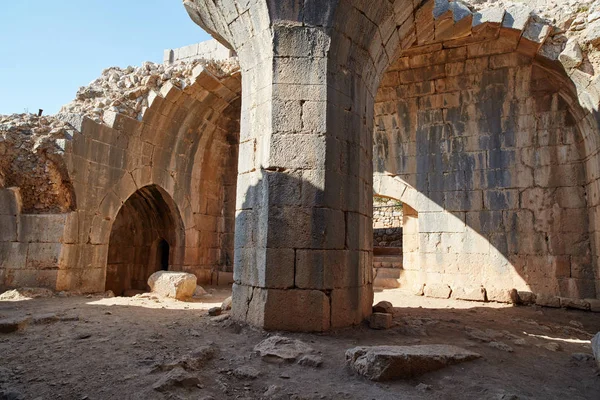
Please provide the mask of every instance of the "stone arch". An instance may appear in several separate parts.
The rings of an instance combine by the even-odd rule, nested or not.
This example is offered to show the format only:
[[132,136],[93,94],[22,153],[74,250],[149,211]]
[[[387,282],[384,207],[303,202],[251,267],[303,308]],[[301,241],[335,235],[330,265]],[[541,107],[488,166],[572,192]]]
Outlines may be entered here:
[[149,276],[162,268],[157,262],[159,243],[163,240],[167,242],[170,250],[169,259],[169,269],[177,270],[181,267],[183,259],[185,238],[182,220],[176,205],[170,195],[163,189],[156,185],[149,185],[139,189],[130,196],[119,209],[112,225],[108,248],[106,282],[105,290],[111,290],[117,295],[121,295],[128,289],[146,290],[146,283]]
[[[593,285],[598,273],[591,264],[591,246],[588,234],[586,192],[589,183],[588,140],[597,134],[597,127],[582,132],[578,117],[583,111],[571,94],[573,85],[559,64],[549,58],[546,43],[551,28],[530,13],[526,7],[515,6],[506,10],[492,9],[473,14],[457,2],[426,2],[415,12],[412,44],[400,51],[383,77],[376,101],[376,116],[385,127],[375,133],[375,170],[395,175],[417,190],[413,195],[420,215],[419,224],[424,230],[421,235],[420,263],[429,268],[431,283],[453,286],[459,296],[475,293],[482,299],[478,286],[489,285],[488,298],[496,300],[506,299],[506,294],[495,289],[512,286],[542,294],[584,298],[597,296]],[[469,271],[468,263],[473,260],[489,269],[478,280],[471,280],[478,267]],[[514,228],[520,238],[508,238],[493,229],[503,224]],[[505,83],[515,101],[503,102],[504,90],[494,94],[493,86]],[[439,253],[455,247],[470,257],[461,259]],[[413,136],[400,144],[390,132],[412,132]],[[478,243],[476,247],[490,246],[490,254],[482,258],[480,249],[465,247],[466,242]],[[419,137],[421,127],[429,125],[441,128],[428,133],[429,137]],[[531,144],[542,148],[530,159],[524,160]],[[467,270],[469,279],[444,279],[449,273],[457,276]],[[477,143],[479,129],[486,138],[499,143]],[[485,150],[483,156],[470,158],[465,155],[477,150]],[[478,85],[483,86],[486,99],[474,100],[478,95]],[[561,128],[570,139],[555,139]],[[503,136],[485,136],[486,131],[504,132]],[[384,122],[380,116],[395,115],[399,118]],[[483,187],[494,189],[494,193],[476,192]],[[463,88],[468,98],[453,96]],[[574,220],[579,221],[571,228],[560,226]],[[443,175],[431,174],[437,169],[445,169]],[[463,166],[445,171],[447,165]],[[464,121],[462,126],[456,125],[454,118]],[[409,98],[395,103],[389,99]],[[483,117],[489,122],[476,122]],[[514,279],[505,279],[515,272]],[[490,121],[497,114],[497,121]]]
[[169,81],[157,90],[148,92],[148,107],[142,110],[136,119],[111,111],[105,111],[101,123],[87,118],[71,116],[78,131],[68,149],[68,166],[78,198],[78,208],[67,228],[75,233],[63,250],[62,262],[69,267],[62,269],[59,288],[98,291],[104,286],[109,238],[113,223],[121,207],[133,193],[146,186],[156,185],[167,193],[179,211],[185,232],[181,256],[176,261],[177,269],[196,274],[199,282],[210,283],[214,271],[227,270],[227,259],[232,260],[233,226],[234,213],[230,208],[235,202],[235,168],[239,133],[240,74],[232,63],[230,71],[210,70],[199,63],[191,72],[191,84],[185,87]]

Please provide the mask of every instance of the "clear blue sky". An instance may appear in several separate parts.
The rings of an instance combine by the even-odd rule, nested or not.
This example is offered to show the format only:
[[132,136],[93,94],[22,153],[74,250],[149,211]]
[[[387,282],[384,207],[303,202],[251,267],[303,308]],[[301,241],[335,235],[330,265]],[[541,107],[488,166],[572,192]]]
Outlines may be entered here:
[[99,76],[104,68],[111,66],[138,66],[144,61],[162,62],[163,50],[187,45],[210,39],[208,35],[189,18],[180,0],[19,0],[15,1],[4,1],[0,10],[0,114],[22,113],[26,109],[33,113],[42,107],[45,115],[57,113],[60,106],[72,100],[78,88],[88,84]]

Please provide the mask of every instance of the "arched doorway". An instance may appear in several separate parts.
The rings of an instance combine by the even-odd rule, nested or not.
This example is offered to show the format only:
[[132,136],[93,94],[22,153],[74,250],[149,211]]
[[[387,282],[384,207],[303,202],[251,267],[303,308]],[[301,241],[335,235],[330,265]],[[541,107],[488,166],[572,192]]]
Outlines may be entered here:
[[170,265],[178,265],[177,260],[182,259],[183,241],[183,230],[180,215],[171,197],[162,189],[154,184],[138,190],[125,202],[119,211],[113,225],[110,236],[105,289],[113,291],[117,295],[121,295],[128,291],[146,291],[148,277],[153,273],[160,270],[169,270]]

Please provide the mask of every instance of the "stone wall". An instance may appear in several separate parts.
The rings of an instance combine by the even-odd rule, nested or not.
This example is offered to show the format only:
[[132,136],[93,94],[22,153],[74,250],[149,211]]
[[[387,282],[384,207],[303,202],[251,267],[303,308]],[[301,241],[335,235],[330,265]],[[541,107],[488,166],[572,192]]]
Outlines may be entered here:
[[201,58],[209,60],[226,60],[235,56],[234,52],[224,46],[217,41],[213,39],[210,40],[174,49],[168,49],[164,50],[164,55],[163,62],[166,64],[171,64],[178,61],[187,61]]
[[373,247],[402,247],[402,223],[403,217],[402,208],[402,204],[396,200],[384,197],[374,196],[373,201]]
[[594,243],[590,238],[588,208],[590,171],[586,171],[587,156],[583,138],[591,133],[581,131],[578,121],[582,112],[577,104],[575,92],[555,70],[537,62],[525,48],[517,46],[519,37],[507,31],[495,37],[472,44],[466,39],[451,46],[424,46],[405,51],[391,66],[383,77],[376,101],[375,161],[377,170],[391,175],[410,188],[400,200],[418,211],[418,240],[409,245],[404,241],[404,264],[403,285],[447,285],[458,292],[485,286],[488,298],[495,299],[505,296],[502,289],[512,287],[544,294],[581,298],[596,297],[597,267],[592,258]]
[[[118,248],[109,256],[110,235],[124,236],[120,229],[153,217],[149,214],[123,223],[116,221],[120,212],[131,215],[144,213],[139,201],[133,213],[125,204],[149,187],[158,188],[169,207],[154,213],[179,224],[168,224],[172,234],[160,233],[170,247],[170,268],[195,273],[200,283],[228,283],[232,277],[234,215],[241,81],[233,60],[223,63],[194,61],[190,64],[175,64],[167,68],[146,63],[141,68],[109,69],[88,87],[81,88],[75,101],[64,107],[58,116],[69,129],[58,133],[62,142],[61,152],[56,152],[55,161],[65,172],[60,182],[68,183],[76,200],[73,212],[57,214],[54,208],[45,208],[40,216],[2,214],[8,229],[0,237],[1,286],[9,287],[29,285],[50,287],[55,290],[104,291],[109,262],[109,277],[115,275],[114,267],[119,264],[130,282],[119,288],[133,287],[131,282],[141,282],[146,278],[125,272],[143,258],[148,267],[152,258],[134,256],[133,264],[124,261],[125,252],[157,252],[147,244]],[[153,235],[142,235],[144,229],[131,230],[132,242],[152,240],[159,225],[145,229]],[[34,151],[40,135],[21,134],[23,141]],[[9,123],[0,126],[3,136],[5,127],[21,126],[22,116],[8,116]],[[19,164],[0,165],[0,176],[11,176]],[[30,124],[46,132],[46,120],[38,118]],[[0,209],[12,209],[5,195],[0,200]],[[24,185],[25,181],[15,181],[16,186]]]

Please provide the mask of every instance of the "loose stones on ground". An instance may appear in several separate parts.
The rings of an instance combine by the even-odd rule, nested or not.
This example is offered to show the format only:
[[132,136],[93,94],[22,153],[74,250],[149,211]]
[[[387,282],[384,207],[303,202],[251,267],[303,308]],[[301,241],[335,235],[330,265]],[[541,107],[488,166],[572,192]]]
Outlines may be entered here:
[[263,361],[271,363],[297,363],[301,365],[317,367],[321,365],[322,361],[321,357],[317,355],[314,349],[301,341],[280,336],[272,336],[264,340],[254,347],[254,351],[261,357]]
[[415,346],[384,346],[356,347],[346,351],[346,361],[348,366],[357,373],[373,381],[382,381],[414,377],[429,372],[451,365],[480,358],[479,354],[451,345],[417,345]]

